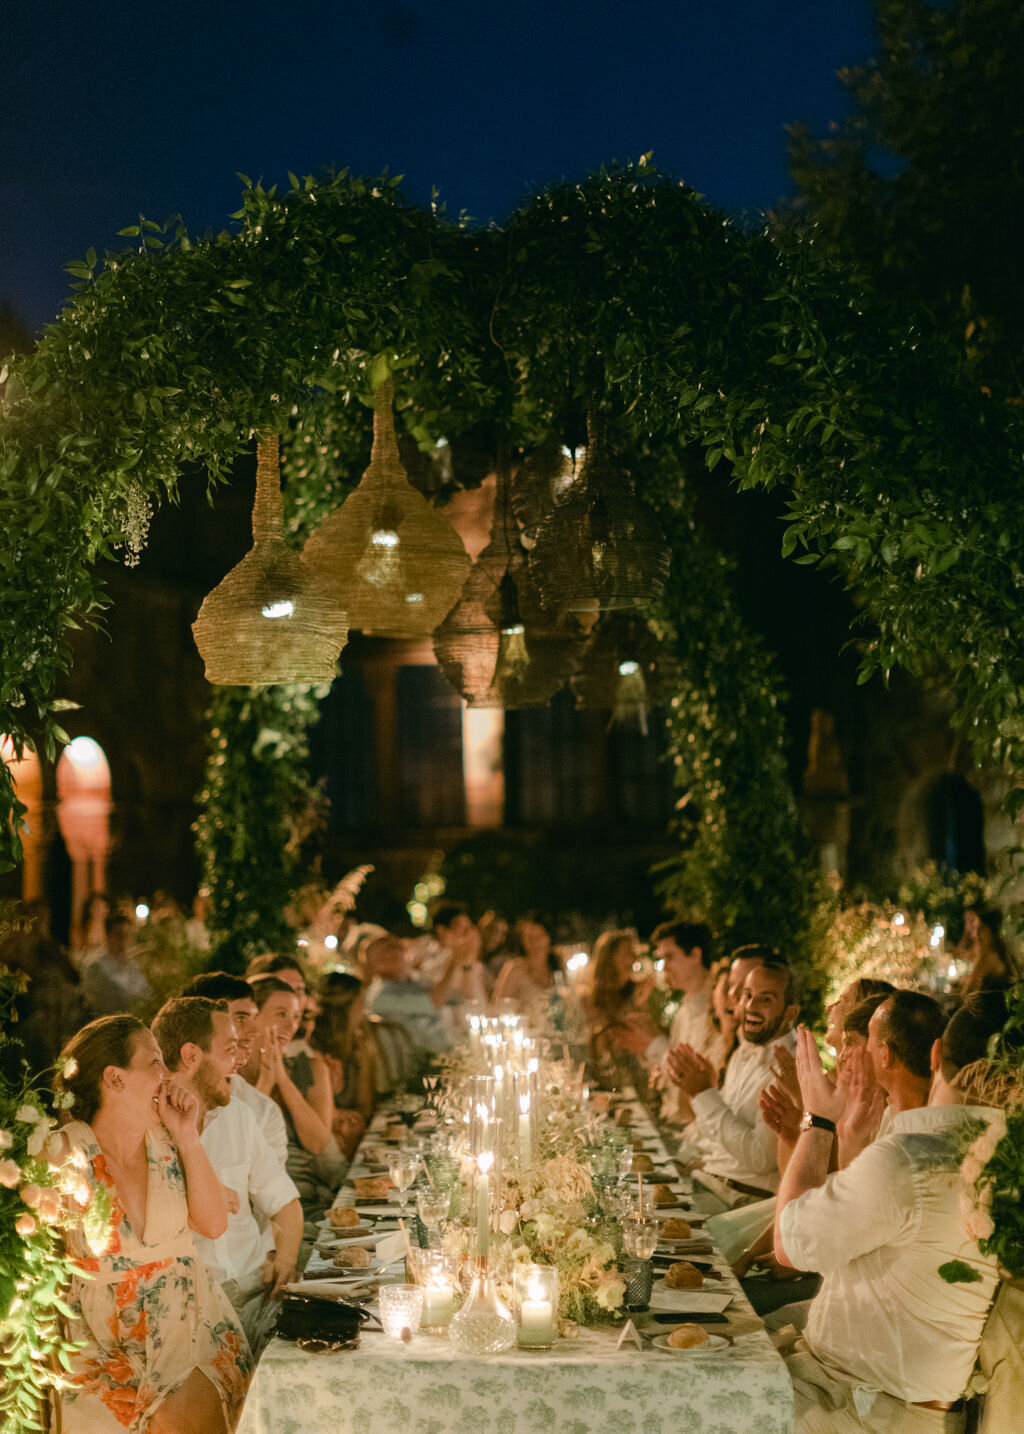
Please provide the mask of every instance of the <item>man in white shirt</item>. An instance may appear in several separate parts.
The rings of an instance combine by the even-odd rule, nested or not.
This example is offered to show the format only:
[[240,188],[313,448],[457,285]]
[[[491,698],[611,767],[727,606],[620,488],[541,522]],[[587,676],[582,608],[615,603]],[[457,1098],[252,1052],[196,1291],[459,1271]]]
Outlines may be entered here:
[[212,1001],[225,1003],[234,1025],[237,1042],[237,1069],[230,1082],[232,1099],[240,1101],[251,1108],[264,1137],[284,1167],[288,1156],[288,1136],[283,1114],[275,1101],[245,1080],[238,1072],[248,1062],[257,1033],[256,1024],[258,1008],[249,982],[225,972],[199,974],[178,993],[183,997],[202,996]]
[[716,1086],[716,1072],[710,1060],[688,1045],[672,1048],[667,1059],[670,1077],[690,1100],[697,1124],[696,1133],[701,1149],[699,1167],[721,1179],[740,1194],[762,1197],[778,1189],[777,1137],[764,1121],[760,1107],[760,1094],[772,1080],[772,1064],[777,1046],[794,1047],[793,1024],[799,1012],[790,968],[778,962],[763,962],[748,972],[737,1010],[742,1040],[728,1061],[721,1089]]
[[256,1356],[276,1326],[283,1286],[293,1277],[304,1225],[298,1191],[262,1135],[254,1115],[245,1104],[231,1099],[231,1079],[237,1059],[237,1043],[233,1023],[227,1010],[202,996],[168,1000],[158,1013],[152,1027],[169,1071],[196,1096],[204,1113],[200,1140],[220,1180],[230,1193],[228,1230],[215,1241],[196,1236],[198,1252],[233,1304]]
[[[997,1278],[997,1265],[966,1234],[960,1209],[961,1182],[959,1172],[966,1132],[976,1134],[997,1114],[991,1107],[969,1103],[959,1083],[961,1070],[986,1055],[989,1040],[1006,1022],[1006,1004],[1000,992],[985,992],[957,1011],[931,1050],[932,1082],[928,1106],[895,1114],[888,1134],[874,1141],[845,1169],[828,1174],[834,1136],[831,1120],[815,1111],[813,1100],[821,1062],[811,1034],[802,1028],[798,1034],[797,1065],[806,1107],[801,1133],[779,1188],[774,1251],[780,1263],[822,1272],[824,1285],[812,1304],[803,1338],[780,1337],[796,1393],[795,1434],[880,1434],[962,1430],[964,1418],[961,1397],[969,1379]],[[974,1277],[964,1282],[946,1283],[939,1267],[955,1260],[970,1265]]]

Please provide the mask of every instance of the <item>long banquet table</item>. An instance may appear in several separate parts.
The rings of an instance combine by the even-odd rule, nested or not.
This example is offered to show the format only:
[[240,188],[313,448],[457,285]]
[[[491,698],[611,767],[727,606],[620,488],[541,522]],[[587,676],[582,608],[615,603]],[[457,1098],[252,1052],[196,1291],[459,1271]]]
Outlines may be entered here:
[[[709,1325],[709,1332],[729,1335],[733,1343],[721,1351],[673,1354],[628,1343],[617,1351],[618,1325],[583,1329],[545,1353],[513,1349],[498,1356],[472,1357],[458,1353],[445,1336],[420,1333],[407,1345],[378,1333],[364,1332],[358,1350],[314,1355],[278,1338],[270,1343],[257,1367],[237,1434],[547,1434],[752,1434],[790,1434],[794,1399],[786,1368],[722,1258],[714,1256],[724,1276],[722,1288],[734,1294],[726,1325]],[[661,1140],[642,1107],[637,1107],[633,1127],[658,1149]]]

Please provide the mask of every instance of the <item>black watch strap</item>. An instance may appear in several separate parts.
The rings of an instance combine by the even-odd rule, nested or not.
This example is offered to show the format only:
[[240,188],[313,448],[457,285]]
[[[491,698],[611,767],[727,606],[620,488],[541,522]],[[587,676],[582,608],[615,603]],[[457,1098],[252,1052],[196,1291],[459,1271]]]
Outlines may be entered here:
[[825,1117],[805,1111],[801,1125],[801,1129],[819,1129],[833,1134],[837,1131],[835,1122]]

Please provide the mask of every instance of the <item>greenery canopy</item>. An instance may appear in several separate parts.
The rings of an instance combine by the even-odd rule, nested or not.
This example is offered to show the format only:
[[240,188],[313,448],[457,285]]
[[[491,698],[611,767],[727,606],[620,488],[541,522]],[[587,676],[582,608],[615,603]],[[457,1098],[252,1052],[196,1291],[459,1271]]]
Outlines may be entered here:
[[[65,629],[97,615],[105,603],[99,565],[127,541],[140,503],[174,496],[182,464],[201,464],[216,486],[257,429],[270,425],[292,440],[300,427],[334,437],[286,465],[286,498],[298,536],[345,492],[318,448],[357,458],[366,436],[365,410],[359,402],[385,367],[395,372],[405,426],[422,445],[499,425],[515,446],[579,430],[587,409],[602,407],[640,492],[665,515],[682,571],[704,575],[704,613],[727,602],[722,578],[693,529],[680,455],[690,445],[742,486],[781,487],[789,505],[782,549],[798,562],[837,565],[864,599],[863,679],[896,665],[945,667],[960,693],[960,721],[983,750],[1024,766],[1024,648],[1018,619],[1021,587],[1020,417],[981,391],[956,343],[894,313],[867,280],[828,255],[814,232],[779,237],[734,223],[643,161],[553,188],[525,204],[500,228],[476,230],[405,202],[394,179],[298,178],[282,194],[247,182],[234,231],[194,241],[177,225],[124,230],[134,248],[74,265],[75,298],[30,356],[11,361],[0,438],[0,517],[9,540],[0,556],[0,727],[15,739],[60,740],[55,689],[68,660]],[[744,763],[746,812],[793,809],[775,761]],[[701,777],[685,750],[678,752],[681,782],[695,784],[710,838],[728,788],[728,758]],[[781,743],[767,704],[739,694],[714,729],[733,733],[744,720],[769,752]],[[763,661],[738,638],[720,652],[747,672],[746,695],[768,691]],[[691,629],[689,672],[696,700],[713,675]],[[676,633],[686,607],[679,591],[661,618]],[[5,768],[0,816],[17,808]],[[7,857],[17,859],[17,831],[5,825]],[[742,822],[740,792],[733,788],[732,827]]]

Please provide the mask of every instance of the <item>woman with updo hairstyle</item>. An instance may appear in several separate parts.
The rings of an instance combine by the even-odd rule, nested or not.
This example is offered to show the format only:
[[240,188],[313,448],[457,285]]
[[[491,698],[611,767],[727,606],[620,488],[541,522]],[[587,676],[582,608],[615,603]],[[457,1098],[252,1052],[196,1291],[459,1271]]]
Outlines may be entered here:
[[545,1008],[563,973],[560,960],[552,948],[551,937],[546,927],[534,917],[528,916],[517,921],[512,933],[511,950],[512,958],[503,965],[493,991],[492,1002],[496,1008],[504,999],[513,1002],[521,1013]]
[[319,1009],[310,1037],[310,1045],[323,1059],[329,1072],[334,1104],[332,1130],[343,1152],[351,1156],[372,1114],[375,1101],[375,1051],[366,1029],[362,981],[353,974],[343,971],[331,971],[322,978],[317,993]]
[[81,1169],[90,1190],[78,1205],[87,1210],[99,1194],[110,1206],[109,1228],[98,1238],[95,1220],[67,1228],[67,1251],[78,1271],[67,1294],[69,1336],[81,1346],[70,1352],[70,1382],[59,1394],[64,1434],[111,1434],[128,1429],[143,1434],[230,1434],[240,1414],[253,1364],[248,1345],[231,1306],[197,1254],[192,1231],[214,1240],[227,1230],[226,1194],[199,1142],[197,1099],[169,1077],[156,1041],[147,1027],[131,1015],[112,1015],[87,1024],[64,1046],[54,1087],[63,1122],[60,1134],[64,1160]]

